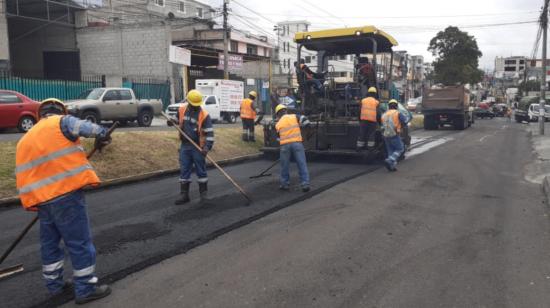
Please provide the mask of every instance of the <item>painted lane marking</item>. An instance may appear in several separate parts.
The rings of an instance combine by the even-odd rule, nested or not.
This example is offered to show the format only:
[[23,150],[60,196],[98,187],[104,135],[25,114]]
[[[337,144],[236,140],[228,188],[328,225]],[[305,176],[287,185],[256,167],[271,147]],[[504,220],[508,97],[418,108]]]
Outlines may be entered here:
[[427,143],[420,146],[412,149],[407,153],[406,154],[406,159],[411,158],[418,155],[426,152],[434,148],[444,144],[454,139],[450,138],[442,138]]

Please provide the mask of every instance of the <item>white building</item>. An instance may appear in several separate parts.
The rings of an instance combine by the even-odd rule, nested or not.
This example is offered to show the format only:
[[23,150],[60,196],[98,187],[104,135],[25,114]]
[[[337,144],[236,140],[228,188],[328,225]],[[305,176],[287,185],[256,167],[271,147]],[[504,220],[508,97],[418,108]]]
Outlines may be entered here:
[[[308,21],[300,20],[298,21],[285,21],[277,23],[278,44],[280,67],[281,73],[295,75],[294,62],[297,61],[297,46],[294,40],[295,34],[299,32],[305,32],[309,30],[310,23]],[[301,54],[307,65],[314,68],[317,62],[317,53],[303,49]]]
[[495,78],[518,78],[518,76],[522,74],[525,69],[526,65],[526,58],[521,56],[514,56],[510,57],[495,57]]

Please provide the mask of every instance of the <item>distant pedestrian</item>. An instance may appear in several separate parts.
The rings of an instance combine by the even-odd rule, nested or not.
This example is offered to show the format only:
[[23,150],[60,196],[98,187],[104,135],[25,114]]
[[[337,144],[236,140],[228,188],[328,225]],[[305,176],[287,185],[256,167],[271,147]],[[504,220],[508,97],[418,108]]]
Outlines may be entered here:
[[63,281],[65,252],[59,245],[61,240],[68,251],[72,265],[75,302],[81,304],[108,296],[111,291],[108,285],[98,285],[98,279],[95,274],[96,258],[96,251],[92,241],[86,202],[82,188],[89,185],[98,185],[100,181],[89,162],[80,142],[80,137],[96,138],[95,147],[100,149],[110,143],[110,139],[105,128],[69,115],[63,103],[56,99],[45,99],[39,107],[39,121],[18,143],[16,153],[16,181],[22,205],[26,210],[37,211],[40,222],[40,235],[42,266],[42,274],[46,281],[46,286],[51,295],[57,295],[70,289],[71,283]]
[[389,109],[382,115],[383,133],[387,153],[387,157],[384,162],[386,168],[390,171],[396,171],[397,162],[403,153],[404,151],[404,145],[400,135],[404,125],[407,125],[407,118],[398,111],[398,103],[394,98],[388,102]]
[[255,126],[260,122],[264,115],[261,114],[256,101],[257,97],[257,93],[254,91],[250,91],[248,97],[244,99],[241,103],[240,110],[240,115],[242,123],[243,130],[242,135],[242,140],[246,142],[255,142]]
[[306,117],[295,114],[287,114],[287,107],[281,104],[276,107],[276,112],[277,122],[275,127],[279,136],[280,150],[280,162],[281,166],[280,185],[280,190],[289,190],[290,177],[289,172],[289,168],[291,156],[293,156],[298,167],[302,191],[306,192],[310,190],[310,180],[307,165],[304,147],[302,143],[301,127],[306,127],[310,125],[309,121]]
[[206,110],[202,108],[203,100],[202,94],[197,90],[190,90],[187,96],[187,102],[179,108],[178,115],[179,126],[185,133],[189,137],[201,147],[200,151],[196,148],[184,137],[180,136],[181,141],[180,156],[180,198],[175,201],[175,204],[180,205],[190,201],[189,194],[191,179],[191,175],[194,167],[198,179],[200,198],[202,200],[206,198],[208,189],[207,185],[208,181],[205,156],[212,149],[214,142],[214,131],[211,118]]

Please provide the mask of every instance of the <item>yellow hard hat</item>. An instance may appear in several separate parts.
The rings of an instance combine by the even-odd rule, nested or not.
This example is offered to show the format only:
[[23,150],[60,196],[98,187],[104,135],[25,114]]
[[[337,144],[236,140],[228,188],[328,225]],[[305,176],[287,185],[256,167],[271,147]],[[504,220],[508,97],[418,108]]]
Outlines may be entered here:
[[257,93],[254,91],[250,91],[249,94],[249,96],[254,96],[252,97],[257,98]]
[[41,101],[38,111],[38,115],[40,119],[48,114],[67,114],[67,110],[65,106],[62,101],[56,98],[46,98],[48,99]]
[[188,92],[187,96],[187,100],[191,105],[195,106],[199,106],[201,105],[203,101],[203,97],[201,93],[197,90],[192,90]]
[[377,93],[377,89],[375,87],[371,87],[368,89],[368,93]]
[[288,109],[287,108],[286,106],[282,104],[278,104],[275,109],[275,112],[276,114],[280,111],[284,109]]
[[398,105],[398,101],[394,99],[391,99],[388,103],[388,105],[393,104]]

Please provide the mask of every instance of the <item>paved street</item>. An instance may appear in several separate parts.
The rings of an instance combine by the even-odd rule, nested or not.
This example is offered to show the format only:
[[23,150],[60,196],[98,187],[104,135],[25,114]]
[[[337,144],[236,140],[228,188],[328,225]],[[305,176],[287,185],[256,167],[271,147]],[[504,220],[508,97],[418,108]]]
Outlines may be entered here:
[[135,274],[115,284],[113,296],[96,303],[92,307],[148,306],[183,307],[449,307],[549,307],[550,265],[547,259],[550,249],[547,210],[538,186],[527,183],[523,178],[523,166],[530,160],[528,135],[517,125],[495,120],[478,122],[474,129],[450,135],[455,140],[403,163],[396,174],[380,170],[340,185],[317,196],[255,222],[189,252]]
[[[103,281],[115,281],[113,295],[89,306],[96,307],[308,307],[474,307],[547,307],[550,303],[550,264],[546,259],[550,251],[547,209],[539,186],[525,181],[524,166],[532,160],[530,139],[524,126],[497,119],[477,121],[474,127],[465,131],[416,131],[413,142],[417,144],[400,165],[398,173],[388,173],[378,166],[362,166],[349,164],[311,163],[314,196],[306,201],[297,189],[287,194],[278,193],[276,176],[251,181],[247,178],[269,165],[269,161],[258,161],[230,167],[228,171],[242,183],[255,201],[250,207],[243,206],[242,200],[218,173],[211,171],[212,202],[201,206],[196,202],[179,208],[171,203],[178,193],[175,178],[168,178],[88,194],[90,213],[98,254],[98,273]],[[25,263],[26,272],[0,283],[0,295],[4,307],[53,306],[65,302],[68,298],[58,298],[49,301],[41,281],[37,231],[35,227],[9,260]],[[32,215],[16,208],[0,211],[3,223],[0,227],[0,247],[5,247]]]

